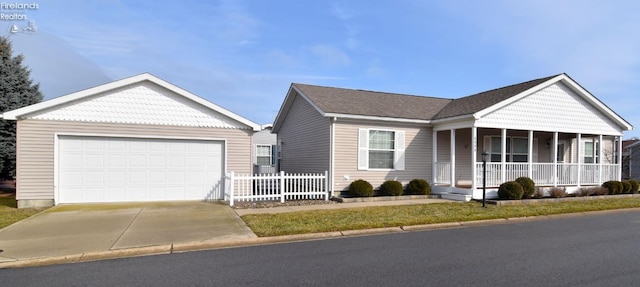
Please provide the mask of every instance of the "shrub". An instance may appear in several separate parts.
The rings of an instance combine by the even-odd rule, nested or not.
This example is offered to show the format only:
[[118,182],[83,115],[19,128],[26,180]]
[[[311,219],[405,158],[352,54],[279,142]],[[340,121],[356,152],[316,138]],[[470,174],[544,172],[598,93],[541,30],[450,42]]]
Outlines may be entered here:
[[407,192],[408,194],[417,195],[429,195],[431,190],[430,191],[430,186],[428,182],[426,180],[422,179],[412,179],[407,186]]
[[399,181],[393,180],[387,180],[381,185],[380,190],[380,194],[383,195],[398,196],[402,194],[403,190],[403,186]]
[[636,180],[629,180],[629,182],[631,185],[631,193],[635,193],[633,194],[640,192],[640,183]]
[[534,194],[536,192],[535,185],[534,181],[531,179],[527,177],[520,177],[514,180],[522,186],[523,190],[523,194],[522,198],[531,198]]
[[613,195],[621,193],[623,186],[622,188],[622,183],[618,181],[608,181],[602,184],[602,186],[608,190],[608,194]]
[[549,192],[550,197],[555,198],[562,198],[567,196],[567,192],[562,188],[554,187],[550,189]]
[[622,185],[622,189],[621,193],[625,193],[626,194],[631,193],[631,191],[632,187],[630,182],[626,181],[622,181],[621,183]]
[[364,180],[360,179],[351,183],[349,186],[348,192],[350,196],[355,197],[369,197],[373,196],[373,186],[368,182]]
[[500,199],[506,199],[517,200],[522,198],[524,192],[522,186],[518,183],[514,181],[511,181],[501,184],[498,190],[498,195]]
[[544,189],[540,187],[536,187],[535,190],[534,195],[533,193],[533,198],[539,199],[544,197]]

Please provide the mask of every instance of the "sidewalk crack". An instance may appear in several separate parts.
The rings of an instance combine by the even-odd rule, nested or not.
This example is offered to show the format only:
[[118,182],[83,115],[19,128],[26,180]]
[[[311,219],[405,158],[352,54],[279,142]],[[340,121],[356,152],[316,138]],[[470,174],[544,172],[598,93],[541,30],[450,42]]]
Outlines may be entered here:
[[145,206],[143,206],[136,215],[130,222],[124,230],[118,237],[109,249],[110,250],[114,250],[114,246],[119,242],[124,235],[129,229],[138,217],[142,212],[144,210]]

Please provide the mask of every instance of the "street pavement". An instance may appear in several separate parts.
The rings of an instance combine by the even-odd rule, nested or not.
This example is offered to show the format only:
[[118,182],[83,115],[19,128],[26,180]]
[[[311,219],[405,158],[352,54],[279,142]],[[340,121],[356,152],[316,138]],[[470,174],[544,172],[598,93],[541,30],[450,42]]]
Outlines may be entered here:
[[529,218],[499,219],[468,222],[453,222],[449,223],[320,233],[258,238],[239,217],[248,214],[278,213],[322,209],[354,208],[372,206],[424,204],[451,201],[439,199],[410,199],[408,200],[352,202],[347,203],[261,208],[233,209],[223,202],[171,202],[103,204],[63,205],[54,207],[0,230],[0,268],[9,268],[80,262],[147,255],[179,253],[190,251],[306,240],[359,235],[415,231],[468,226],[487,225],[534,220],[541,220],[561,216],[576,216],[576,214]]

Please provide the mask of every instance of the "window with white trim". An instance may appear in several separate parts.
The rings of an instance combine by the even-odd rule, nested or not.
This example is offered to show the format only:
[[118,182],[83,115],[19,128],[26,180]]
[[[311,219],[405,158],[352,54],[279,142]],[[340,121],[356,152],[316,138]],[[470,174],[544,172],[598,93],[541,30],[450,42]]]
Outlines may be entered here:
[[[528,138],[516,137],[506,137],[506,162],[528,162]],[[501,162],[502,150],[502,146],[501,137],[497,136],[490,136],[490,143],[489,147],[490,161],[493,162]]]
[[266,166],[275,164],[275,154],[274,150],[275,145],[256,145],[256,164],[262,166]]
[[383,169],[404,170],[404,142],[405,132],[396,130],[359,129],[358,140],[358,170]]
[[583,147],[581,151],[581,152],[583,159],[583,163],[598,163],[599,153],[599,145],[598,141],[594,140],[586,140],[588,141],[583,141]]

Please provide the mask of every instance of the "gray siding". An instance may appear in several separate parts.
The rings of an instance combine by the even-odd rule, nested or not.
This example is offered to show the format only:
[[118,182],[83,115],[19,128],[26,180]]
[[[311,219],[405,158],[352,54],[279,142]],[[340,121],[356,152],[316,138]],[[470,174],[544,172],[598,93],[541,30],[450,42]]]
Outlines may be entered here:
[[150,125],[130,125],[106,123],[34,120],[22,120],[17,123],[18,132],[17,137],[17,200],[33,200],[54,199],[54,142],[56,133],[77,134],[129,136],[203,138],[227,139],[226,162],[226,171],[233,171],[241,173],[251,173],[251,136],[254,131],[235,129],[213,129],[186,127]]
[[[369,181],[376,189],[386,180],[397,180],[406,185],[411,180],[417,178],[424,179],[432,183],[432,129],[416,125],[397,123],[364,121],[360,121],[340,119],[336,122],[335,141],[335,180],[334,191],[346,190],[350,183],[358,179],[363,179]],[[401,171],[380,171],[372,170],[362,171],[357,169],[358,137],[358,128],[365,128],[397,130],[401,130],[405,131],[405,169]],[[349,178],[345,180],[345,175]]]
[[281,142],[281,155],[280,170],[287,172],[298,173],[316,173],[329,171],[330,157],[330,120],[324,117],[316,110],[303,98],[297,95],[293,101],[292,105],[285,118],[278,132],[278,138]]

